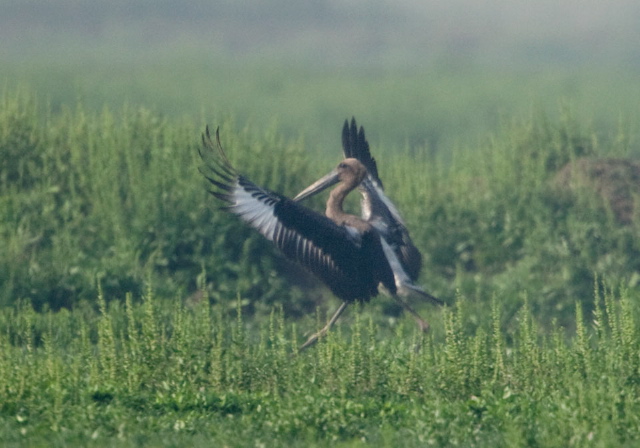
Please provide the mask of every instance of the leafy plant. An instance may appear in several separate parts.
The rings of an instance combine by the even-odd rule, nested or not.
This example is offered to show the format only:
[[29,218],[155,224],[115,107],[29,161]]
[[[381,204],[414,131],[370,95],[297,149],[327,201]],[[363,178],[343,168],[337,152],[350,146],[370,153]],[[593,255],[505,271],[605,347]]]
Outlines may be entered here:
[[469,299],[459,294],[456,307],[443,313],[444,328],[427,337],[403,323],[392,328],[375,324],[369,309],[355,311],[350,324],[343,324],[303,356],[294,355],[300,337],[295,325],[287,325],[281,307],[259,323],[246,319],[238,302],[236,318],[228,318],[222,303],[212,306],[203,301],[192,307],[160,300],[148,288],[141,302],[128,297],[125,304],[99,296],[99,310],[79,307],[71,311],[37,313],[27,304],[0,310],[0,441],[4,444],[74,444],[134,446],[144,442],[160,446],[254,445],[259,444],[322,446],[368,442],[375,445],[394,443],[413,446],[449,444],[507,446],[581,444],[632,445],[640,439],[638,372],[640,367],[637,296],[625,288],[614,290],[597,285],[594,316],[585,314],[581,305],[576,303],[572,337],[556,324],[552,333],[541,333],[528,305],[518,312],[515,331],[505,328],[498,304],[504,301],[498,294],[493,301],[493,318],[471,331],[467,328]]

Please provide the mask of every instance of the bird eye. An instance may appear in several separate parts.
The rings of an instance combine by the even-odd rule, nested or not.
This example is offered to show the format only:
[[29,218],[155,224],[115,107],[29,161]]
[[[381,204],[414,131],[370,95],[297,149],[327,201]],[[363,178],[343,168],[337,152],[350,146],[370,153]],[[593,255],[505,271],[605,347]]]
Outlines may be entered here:
[[338,168],[344,169],[347,168],[347,164],[346,164],[342,162],[342,164],[341,162],[338,166]]

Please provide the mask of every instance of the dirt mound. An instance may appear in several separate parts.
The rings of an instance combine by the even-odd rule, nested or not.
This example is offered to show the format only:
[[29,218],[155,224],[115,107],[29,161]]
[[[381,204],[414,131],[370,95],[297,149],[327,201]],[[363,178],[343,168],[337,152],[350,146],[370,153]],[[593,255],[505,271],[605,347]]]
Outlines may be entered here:
[[568,191],[583,190],[590,190],[598,194],[611,209],[617,221],[621,224],[629,224],[633,221],[636,204],[636,197],[640,197],[640,161],[628,159],[619,159],[611,158],[601,159],[581,158],[565,164],[556,175],[553,183],[562,190]]

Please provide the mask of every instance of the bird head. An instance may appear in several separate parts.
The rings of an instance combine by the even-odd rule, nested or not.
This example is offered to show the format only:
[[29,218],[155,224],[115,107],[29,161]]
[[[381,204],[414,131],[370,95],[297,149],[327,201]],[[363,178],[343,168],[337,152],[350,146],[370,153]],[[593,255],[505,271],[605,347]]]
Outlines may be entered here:
[[294,201],[299,201],[315,195],[340,182],[345,184],[352,189],[357,187],[366,176],[367,171],[363,164],[356,159],[352,158],[348,158],[340,162],[336,168],[329,173],[318,180],[294,197]]

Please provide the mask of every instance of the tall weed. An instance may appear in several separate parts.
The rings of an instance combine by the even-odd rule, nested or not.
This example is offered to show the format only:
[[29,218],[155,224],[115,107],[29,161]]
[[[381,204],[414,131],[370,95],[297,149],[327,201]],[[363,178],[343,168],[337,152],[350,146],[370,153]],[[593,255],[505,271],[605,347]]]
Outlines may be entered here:
[[377,338],[384,330],[358,310],[351,326],[342,324],[305,354],[295,355],[296,340],[279,307],[257,326],[239,311],[236,318],[227,318],[222,304],[190,306],[154,300],[150,291],[143,302],[128,300],[124,311],[118,301],[100,298],[100,310],[81,309],[36,313],[28,305],[0,310],[0,439],[5,444],[31,443],[136,446],[141,440],[156,445],[252,445],[262,443],[320,445],[363,443],[384,444],[383,440],[396,440],[406,446],[445,444],[508,446],[633,445],[640,439],[638,372],[639,335],[635,326],[636,296],[624,288],[606,293],[606,316],[597,331],[591,328],[592,319],[577,307],[573,326],[579,331],[573,336],[558,327],[549,338],[538,331],[529,305],[519,311],[517,331],[511,333],[501,328],[502,316],[494,305],[494,321],[472,331],[462,328],[469,318],[464,295],[457,296],[461,307],[445,312],[445,332],[425,337],[411,326],[397,326],[397,337]]
[[[28,90],[3,93],[0,114],[0,205],[3,211],[0,220],[0,304],[11,305],[24,298],[38,310],[78,306],[85,301],[95,304],[97,278],[108,300],[143,297],[148,279],[154,284],[157,298],[177,297],[195,304],[202,300],[223,304],[223,316],[234,312],[239,295],[243,313],[267,316],[278,303],[289,317],[310,314],[328,294],[298,268],[280,258],[270,244],[228,214],[218,211],[197,171],[200,127],[179,118],[171,121],[151,111],[127,105],[118,110],[86,111],[81,104],[51,114]],[[638,287],[638,224],[617,222],[609,204],[589,185],[568,189],[557,182],[558,173],[570,162],[613,154],[626,157],[632,149],[629,138],[620,129],[609,143],[579,126],[569,112],[564,111],[556,122],[539,114],[506,124],[474,149],[459,148],[451,154],[432,155],[429,148],[373,148],[389,194],[403,212],[416,244],[426,254],[422,283],[435,294],[453,304],[456,288],[468,299],[466,323],[460,329],[467,332],[492,319],[490,302],[499,292],[502,325],[515,334],[525,289],[536,322],[549,329],[554,318],[564,327],[573,323],[576,301],[581,302],[586,316],[593,312],[592,289],[594,275],[606,276],[613,284],[626,283],[632,292]],[[232,119],[213,117],[210,123],[221,126],[222,143],[235,166],[259,184],[290,196],[327,171],[339,158],[339,129],[335,129],[335,155],[321,159],[306,151],[303,140],[284,140],[275,126],[258,136],[249,128],[237,129]],[[401,310],[381,299],[369,306],[394,319]],[[321,198],[309,204],[321,210]],[[355,199],[350,210],[358,213]]]

